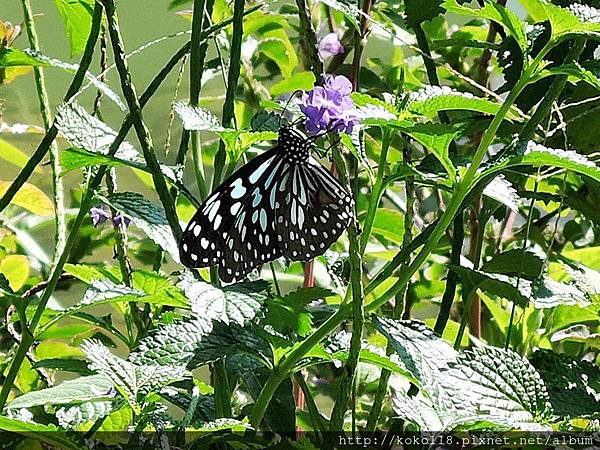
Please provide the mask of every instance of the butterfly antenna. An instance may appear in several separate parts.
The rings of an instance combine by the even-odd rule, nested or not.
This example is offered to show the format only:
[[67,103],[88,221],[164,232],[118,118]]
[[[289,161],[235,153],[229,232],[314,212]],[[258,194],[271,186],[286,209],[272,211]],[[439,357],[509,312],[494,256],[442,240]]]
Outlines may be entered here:
[[288,107],[292,100],[297,94],[303,92],[302,90],[295,90],[290,96],[286,102],[286,103],[282,112],[280,115],[279,120],[279,126],[281,129],[281,123],[284,115],[287,110]]

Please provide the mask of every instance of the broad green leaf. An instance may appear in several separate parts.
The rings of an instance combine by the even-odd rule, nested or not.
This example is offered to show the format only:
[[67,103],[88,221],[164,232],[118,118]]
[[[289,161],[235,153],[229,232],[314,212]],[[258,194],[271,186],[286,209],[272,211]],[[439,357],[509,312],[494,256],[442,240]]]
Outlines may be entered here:
[[518,196],[516,189],[512,186],[510,182],[501,175],[494,177],[489,183],[487,183],[483,191],[484,195],[497,201],[502,204],[515,213],[518,213],[521,200]]
[[441,6],[447,11],[461,16],[474,17],[490,20],[502,24],[515,39],[522,50],[526,50],[528,46],[527,37],[523,26],[523,22],[514,12],[498,3],[489,1],[485,1],[483,7],[473,8],[468,7],[458,4],[456,0],[443,0]]
[[402,243],[404,234],[404,215],[396,210],[385,208],[379,208],[376,212],[373,224],[372,231],[373,233],[398,244]]
[[[56,125],[61,134],[75,147],[87,150],[92,153],[96,153],[107,155],[110,147],[118,134],[103,122],[87,113],[87,111],[77,103],[63,104],[57,110]],[[140,161],[140,156],[137,150],[128,142],[124,141],[120,145],[114,156],[120,159],[132,161]]]
[[567,8],[562,8],[544,0],[521,0],[522,4],[533,19],[537,22],[549,21],[551,25],[553,38],[557,38],[564,39],[570,36],[583,34],[597,37],[600,32],[600,24],[593,21],[595,19],[588,13],[595,8],[592,8],[574,3]]
[[577,417],[600,417],[600,370],[597,365],[589,362],[575,359],[568,355],[540,349],[534,352],[530,362],[539,372],[547,388],[551,403],[554,409],[554,413],[560,417],[568,420]]
[[228,129],[217,132],[225,144],[226,149],[229,155],[230,161],[237,161],[245,151],[256,143],[265,141],[274,140],[278,137],[277,133],[272,131],[246,131]]
[[81,375],[91,375],[92,373],[87,366],[87,362],[79,359],[67,358],[51,358],[38,361],[32,367],[37,368],[51,369],[63,371],[79,373]]
[[188,130],[203,131],[211,131],[216,132],[225,130],[217,118],[214,114],[204,109],[197,106],[193,106],[184,102],[176,102],[173,107],[174,111],[178,114],[182,121],[184,129]]
[[[51,200],[46,195],[46,194],[34,185],[29,183],[24,183],[17,192],[10,202],[13,204],[19,206],[29,211],[34,214],[41,216],[48,216],[54,213],[54,206]],[[0,196],[4,195],[12,183],[7,181],[0,181]]]
[[101,265],[77,264],[71,264],[67,263],[64,267],[64,271],[87,284],[91,284],[92,280],[99,280],[108,279],[116,283],[118,283],[121,279],[120,269],[116,267],[105,267]]
[[542,272],[544,261],[542,257],[530,251],[523,251],[519,249],[514,249],[497,254],[490,260],[484,263],[480,269],[484,272],[490,272],[503,274],[513,276],[518,276],[519,274],[524,278],[530,280],[536,280]]
[[132,406],[150,392],[156,392],[166,385],[183,377],[185,367],[178,365],[139,365],[122,359],[113,354],[97,340],[86,340],[80,347],[90,362],[90,368],[98,372],[110,380]]
[[29,275],[30,269],[29,263],[27,257],[23,255],[7,255],[0,260],[0,274],[4,275],[9,282],[10,288],[14,291],[18,291],[24,284],[26,282]]
[[94,0],[54,0],[64,24],[67,36],[70,42],[71,56],[77,55],[83,52],[91,27],[92,12],[94,5]]
[[266,300],[269,284],[263,281],[258,281],[246,283],[239,283],[220,288],[204,282],[196,280],[190,272],[184,272],[178,285],[188,299],[195,316],[202,319],[220,321],[228,325],[233,324],[243,326],[254,319]]
[[518,304],[523,307],[527,305],[529,301],[537,308],[550,308],[560,305],[577,305],[584,307],[590,304],[584,293],[572,284],[561,283],[546,277],[542,278],[540,282],[527,280],[523,278],[511,277],[496,273],[489,273],[460,266],[451,265],[452,270],[459,274],[465,283],[469,283],[475,288],[505,298]]
[[92,375],[64,381],[56,386],[27,393],[16,398],[5,407],[8,409],[28,408],[36,406],[81,403],[93,400],[111,399],[116,395],[112,383],[105,375]]
[[588,84],[598,90],[600,90],[600,81],[596,75],[591,71],[582,66],[579,63],[575,62],[570,64],[566,64],[561,66],[549,68],[542,71],[539,75],[540,78],[556,75],[567,75],[569,78],[582,81]]
[[[8,142],[0,138],[0,157],[9,163],[21,168],[26,164],[29,159],[28,155],[23,152]],[[38,166],[36,166],[35,171],[37,173],[43,173],[43,170]]]
[[311,72],[302,71],[291,75],[276,83],[271,86],[270,91],[271,95],[275,97],[298,90],[303,90],[307,91],[313,89],[315,82],[315,75]]
[[422,123],[407,127],[399,127],[403,132],[410,136],[433,153],[438,160],[452,179],[456,178],[456,170],[449,156],[449,146],[459,131],[451,125],[438,123]]
[[136,350],[130,355],[129,359],[137,364],[156,365],[182,364],[185,365],[189,363],[200,340],[212,331],[213,325],[211,321],[200,318],[191,320],[183,320],[170,324],[161,326],[150,335],[142,340]]
[[279,68],[284,78],[288,78],[292,76],[292,73],[295,68],[292,64],[288,48],[283,40],[277,37],[269,37],[265,39],[262,39],[259,43],[256,51],[264,55],[275,63]]
[[251,122],[251,131],[258,132],[270,131],[277,133],[284,119],[281,118],[281,116],[273,112],[268,112],[264,110],[261,110],[252,117]]
[[148,200],[142,194],[131,192],[120,192],[109,196],[103,200],[108,204],[131,219],[136,226],[146,233],[149,238],[167,252],[175,262],[179,263],[179,247],[175,239],[164,211],[162,207]]
[[62,407],[57,410],[55,414],[56,417],[60,426],[66,429],[74,429],[86,424],[89,422],[93,422],[106,416],[112,412],[113,406],[113,402],[109,401],[90,401],[71,406]]
[[511,157],[504,160],[496,164],[483,172],[482,177],[488,176],[497,173],[513,167],[526,166],[540,167],[549,166],[571,170],[579,174],[589,176],[600,183],[600,169],[591,160],[575,151],[549,148],[539,144],[529,141],[522,155]]
[[[476,97],[469,93],[460,92],[453,90],[446,86],[442,87],[434,86],[428,86],[410,94],[410,101],[408,105],[408,110],[414,113],[430,117],[436,117],[439,111],[450,110],[465,110],[477,112],[490,115],[494,115],[499,111],[501,104],[485,99]],[[506,115],[508,120],[515,118],[514,114],[510,113]]]
[[588,347],[595,348],[600,348],[600,333],[592,333],[587,325],[583,324],[576,324],[553,334],[550,339],[551,342],[556,342],[565,341],[576,342],[584,344],[587,349]]
[[75,436],[68,436],[59,428],[52,424],[46,425],[31,422],[27,422],[3,416],[0,416],[0,430],[18,433],[30,437],[35,441],[41,441],[46,443],[55,448],[78,450],[85,447],[86,444],[77,440]]
[[359,30],[360,24],[361,10],[352,3],[341,0],[319,0],[319,2],[324,4],[333,9],[342,13],[349,22],[353,25],[356,30]]
[[[112,411],[109,415],[105,417],[97,431],[99,432],[104,442],[107,442],[107,433],[101,433],[104,432],[111,432],[113,435],[116,430],[118,432],[127,430],[129,425],[133,422],[133,412],[131,407],[127,403],[123,403],[120,408]],[[115,445],[119,443],[115,438]]]

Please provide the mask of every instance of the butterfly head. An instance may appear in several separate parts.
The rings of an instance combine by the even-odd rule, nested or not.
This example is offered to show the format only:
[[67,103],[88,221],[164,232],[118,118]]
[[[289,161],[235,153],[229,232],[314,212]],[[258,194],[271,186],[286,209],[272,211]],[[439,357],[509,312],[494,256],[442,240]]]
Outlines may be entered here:
[[283,126],[279,130],[278,141],[278,145],[283,152],[286,159],[289,163],[296,164],[303,163],[307,161],[314,146],[313,142],[295,128]]

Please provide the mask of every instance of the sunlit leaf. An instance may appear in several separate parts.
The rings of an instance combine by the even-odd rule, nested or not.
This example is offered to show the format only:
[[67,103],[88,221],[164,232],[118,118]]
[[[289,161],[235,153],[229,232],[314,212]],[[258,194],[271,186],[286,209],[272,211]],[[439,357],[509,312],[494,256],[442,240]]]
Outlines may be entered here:
[[94,7],[94,0],[54,0],[63,21],[68,39],[70,44],[71,56],[77,55],[83,52],[91,27],[92,12]]
[[[47,197],[45,193],[31,183],[24,183],[12,199],[11,203],[27,210],[34,214],[41,216],[47,216],[54,213],[54,206],[51,200]],[[6,192],[11,184],[9,181],[0,181],[0,196],[3,196]]]

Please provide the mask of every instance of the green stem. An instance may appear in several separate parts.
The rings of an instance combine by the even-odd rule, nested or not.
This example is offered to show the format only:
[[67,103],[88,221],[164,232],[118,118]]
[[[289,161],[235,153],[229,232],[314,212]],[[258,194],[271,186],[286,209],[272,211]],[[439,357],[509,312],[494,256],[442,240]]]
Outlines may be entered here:
[[[450,204],[431,232],[430,236],[417,256],[407,269],[400,274],[400,278],[394,286],[379,299],[366,306],[367,312],[373,312],[390,299],[390,293],[394,294],[401,291],[438,243],[442,235],[449,226],[462,203],[474,185],[478,170],[489,146],[494,140],[497,130],[519,94],[527,84],[532,75],[538,67],[542,59],[553,45],[552,40],[546,46],[529,65],[511,91],[484,134],[476,151],[472,161],[463,178],[457,186],[455,194]],[[332,331],[346,318],[350,310],[350,304],[340,304],[340,309],[325,322],[310,336],[291,351],[283,361],[276,367],[264,386],[253,409],[250,419],[251,426],[258,428],[267,406],[281,381],[286,378],[299,360]]]
[[[235,115],[235,95],[239,78],[241,66],[241,49],[243,34],[243,17],[245,0],[235,0],[233,12],[233,33],[231,43],[226,95],[223,106],[222,121],[223,126],[227,128],[230,127]],[[226,152],[224,143],[221,139],[214,161],[214,173],[212,186],[214,190],[220,183],[222,174],[226,161]]]
[[[58,130],[54,122],[46,133],[35,151],[5,193],[0,199],[0,212],[2,212],[11,201],[21,187],[29,178],[35,169],[42,160],[52,145],[58,133]],[[96,30],[92,27],[78,68],[64,98],[65,103],[69,101],[77,92],[80,88],[83,82],[86,73],[91,63],[100,28],[99,23]]]
[[[66,239],[66,220],[64,198],[64,188],[61,176],[61,170],[59,154],[59,150],[54,141],[50,147],[50,160],[52,171],[52,179],[55,210],[55,245],[54,250],[53,265],[55,265],[60,254],[63,251]],[[50,104],[45,84],[45,79],[42,67],[33,67],[34,75],[40,108],[40,110],[46,132],[51,128],[51,111]],[[24,14],[24,20],[29,40],[30,48],[36,52],[40,51],[40,47],[32,12],[29,0],[22,0],[22,6]]]
[[[77,237],[77,231],[83,221],[91,203],[92,195],[89,188],[82,201],[80,211],[72,226],[72,230],[68,237],[64,249],[54,267],[49,282],[40,299],[30,323],[27,326],[29,333],[24,334],[11,363],[9,370],[4,380],[0,394],[0,411],[3,409],[22,363],[34,341],[35,330],[44,312],[46,305],[58,282],[64,265],[68,258],[70,251]],[[80,75],[78,84],[73,81],[68,93],[70,98],[80,86],[84,75],[91,61],[95,44],[98,38],[102,19],[102,5],[96,3],[94,9],[91,28],[80,67],[75,76]],[[57,133],[51,139],[47,137],[53,134],[49,131],[42,142],[47,142],[44,147],[41,143],[36,154],[41,147],[47,151]],[[94,181],[99,185],[102,177],[95,176]],[[27,161],[29,165],[34,157]],[[54,124],[51,129],[57,130]],[[100,169],[102,176],[105,172]],[[19,176],[12,186],[19,180]],[[77,85],[77,89],[71,89]],[[24,173],[25,169],[20,174]]]
[[138,139],[142,148],[146,163],[152,172],[153,182],[162,204],[168,221],[176,241],[180,239],[182,232],[177,215],[173,198],[170,193],[154,150],[151,135],[144,122],[141,106],[134,88],[126,60],[125,53],[117,19],[113,0],[103,0],[106,11],[109,32],[115,60],[121,83],[122,90],[128,105]]
[[308,410],[310,416],[315,430],[322,433],[326,433],[326,427],[322,417],[319,412],[318,408],[313,397],[311,393],[308,385],[302,373],[294,373],[294,380],[303,392],[306,403]]
[[390,145],[391,137],[390,129],[386,128],[382,132],[382,143],[376,179],[371,193],[367,215],[364,222],[360,242],[360,252],[363,256],[368,243],[375,217],[384,188],[384,177],[387,160],[387,156]]
[[298,8],[299,25],[302,31],[299,36],[299,44],[302,51],[305,68],[312,71],[318,84],[321,84],[324,74],[324,70],[323,63],[318,53],[318,40],[311,18],[310,8],[308,6],[306,0],[296,0],[296,4]]

